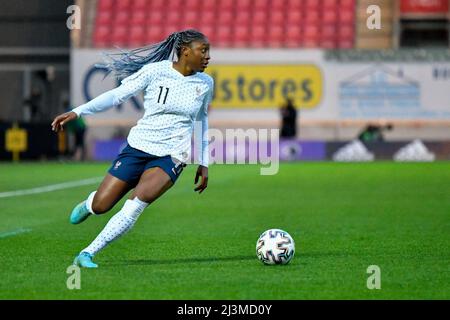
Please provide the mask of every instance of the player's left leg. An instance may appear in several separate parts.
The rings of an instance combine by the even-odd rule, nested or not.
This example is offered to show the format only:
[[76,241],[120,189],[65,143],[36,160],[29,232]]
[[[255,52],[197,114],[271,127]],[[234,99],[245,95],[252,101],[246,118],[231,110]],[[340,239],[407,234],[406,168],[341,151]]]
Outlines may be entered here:
[[147,206],[158,198],[173,185],[171,178],[165,171],[158,167],[153,167],[145,171],[141,176],[139,182],[129,198],[125,203],[122,209],[110,219],[106,226],[90,245],[83,250],[75,261],[75,263],[83,267],[98,267],[92,261],[93,256],[96,254],[110,243],[129,231],[134,225],[140,215]]
[[139,182],[131,194],[129,199],[135,199],[136,197],[149,204],[153,202],[157,199],[171,187],[173,186],[174,182],[172,182],[171,178],[164,170],[159,167],[153,167],[146,170],[139,181]]

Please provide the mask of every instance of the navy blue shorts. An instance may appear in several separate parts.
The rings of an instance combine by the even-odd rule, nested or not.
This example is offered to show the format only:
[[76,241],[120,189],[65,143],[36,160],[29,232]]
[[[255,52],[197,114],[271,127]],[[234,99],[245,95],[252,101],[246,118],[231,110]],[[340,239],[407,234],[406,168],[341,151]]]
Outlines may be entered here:
[[161,157],[149,154],[134,148],[127,144],[127,145],[112,163],[111,167],[108,171],[111,175],[136,187],[142,173],[148,169],[154,167],[159,167],[169,175],[174,184],[186,165],[184,162],[174,162],[171,156],[169,155]]

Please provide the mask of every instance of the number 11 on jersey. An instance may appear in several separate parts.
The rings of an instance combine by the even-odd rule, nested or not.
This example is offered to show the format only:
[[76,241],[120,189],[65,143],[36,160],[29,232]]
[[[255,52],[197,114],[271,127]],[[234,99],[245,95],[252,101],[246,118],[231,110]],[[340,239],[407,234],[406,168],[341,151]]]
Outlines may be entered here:
[[[163,86],[159,86],[160,90],[158,98],[158,101],[156,102],[160,103],[161,97],[161,96],[163,92],[164,87]],[[166,87],[165,89],[166,89],[165,95],[163,100],[162,104],[165,104],[169,90],[170,89]]]

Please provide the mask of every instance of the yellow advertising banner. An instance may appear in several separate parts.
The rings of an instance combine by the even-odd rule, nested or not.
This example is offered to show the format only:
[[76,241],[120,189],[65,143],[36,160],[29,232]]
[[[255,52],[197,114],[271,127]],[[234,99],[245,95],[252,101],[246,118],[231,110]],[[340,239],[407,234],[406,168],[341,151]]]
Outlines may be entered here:
[[297,108],[306,108],[311,109],[317,107],[322,98],[323,90],[323,79],[321,71],[318,66],[311,64],[301,64],[297,65],[212,65],[206,69],[206,73],[213,77],[215,84],[214,99],[212,103],[213,107],[222,108],[278,108],[285,102],[287,98],[292,98]]

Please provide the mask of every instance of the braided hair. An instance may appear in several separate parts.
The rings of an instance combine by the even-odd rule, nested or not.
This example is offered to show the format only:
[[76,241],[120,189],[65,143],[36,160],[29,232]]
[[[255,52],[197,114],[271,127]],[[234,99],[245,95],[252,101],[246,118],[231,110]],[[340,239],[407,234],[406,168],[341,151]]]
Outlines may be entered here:
[[[175,53],[179,59],[182,47],[189,46],[193,41],[206,39],[205,35],[194,29],[188,29],[170,34],[166,39],[158,43],[128,51],[122,50],[118,53],[104,53],[106,64],[97,64],[96,67],[106,70],[106,76],[113,72],[117,78],[124,78],[134,73],[142,68],[146,64],[170,59],[174,60]],[[142,55],[145,52],[149,53]]]

